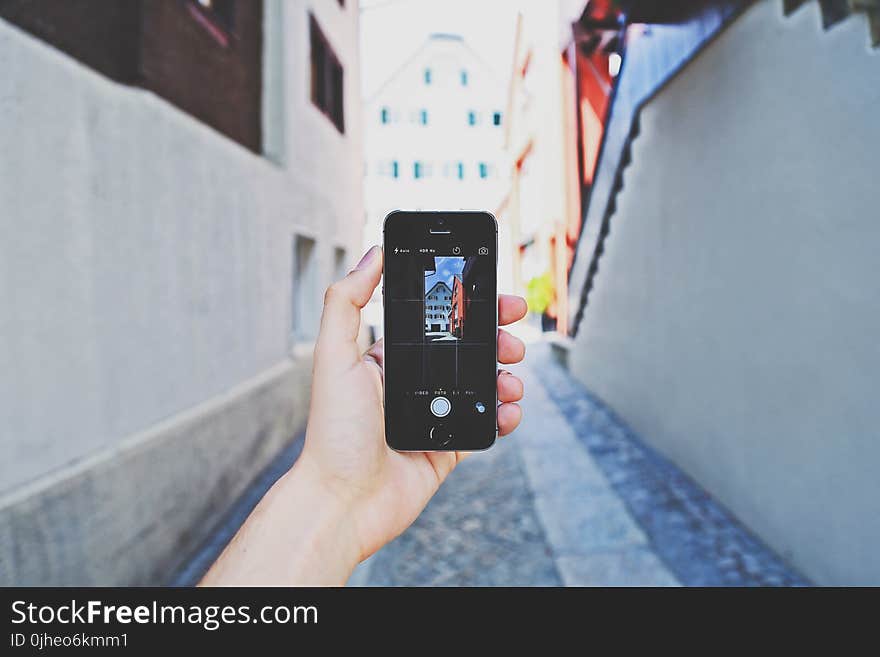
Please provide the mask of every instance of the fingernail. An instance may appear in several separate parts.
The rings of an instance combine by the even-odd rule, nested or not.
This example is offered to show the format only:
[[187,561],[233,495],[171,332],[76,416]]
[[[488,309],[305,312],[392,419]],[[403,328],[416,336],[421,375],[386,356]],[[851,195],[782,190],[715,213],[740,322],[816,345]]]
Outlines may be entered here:
[[377,252],[378,246],[373,246],[365,253],[359,262],[353,270],[356,271],[363,269],[371,263],[375,257]]

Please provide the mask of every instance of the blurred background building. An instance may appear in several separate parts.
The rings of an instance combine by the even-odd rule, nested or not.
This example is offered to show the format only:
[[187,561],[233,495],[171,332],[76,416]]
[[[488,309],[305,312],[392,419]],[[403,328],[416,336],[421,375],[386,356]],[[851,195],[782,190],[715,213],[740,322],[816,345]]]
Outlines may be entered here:
[[576,80],[568,63],[566,46],[571,40],[571,23],[583,9],[583,2],[564,2],[552,3],[524,3],[518,16],[507,101],[508,122],[505,127],[505,147],[509,190],[497,211],[500,223],[511,235],[513,289],[527,296],[532,311],[542,316],[544,329],[557,329],[564,334],[567,327],[567,279],[580,224],[575,105]]
[[0,584],[156,584],[167,580],[256,473],[295,435],[305,421],[311,353],[324,287],[360,257],[362,223],[358,8],[355,1],[123,0],[116,2],[13,0],[0,3],[0,293],[0,494]]
[[381,221],[393,209],[480,209],[497,204],[505,185],[499,173],[499,156],[501,152],[503,115],[506,87],[459,35],[433,33],[424,45],[401,65],[364,104],[366,177],[365,194],[368,217],[367,235],[375,241],[381,237]]
[[[364,188],[367,221],[364,233],[365,246],[382,242],[382,221],[392,210],[495,209],[507,186],[502,160],[503,128],[506,86],[459,34],[432,33],[415,52],[394,63],[395,68],[376,90],[368,91],[364,104],[365,171]],[[376,294],[368,310],[368,322],[381,331],[381,296]]]

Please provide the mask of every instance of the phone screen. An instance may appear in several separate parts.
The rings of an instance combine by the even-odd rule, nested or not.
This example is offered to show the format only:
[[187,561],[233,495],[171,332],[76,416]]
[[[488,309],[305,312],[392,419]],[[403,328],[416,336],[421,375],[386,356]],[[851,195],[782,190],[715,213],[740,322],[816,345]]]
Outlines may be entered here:
[[486,212],[395,212],[386,217],[384,233],[385,400],[386,440],[392,448],[408,451],[439,450],[482,450],[492,445],[496,434],[496,375],[497,299],[496,284],[497,230],[494,218]]

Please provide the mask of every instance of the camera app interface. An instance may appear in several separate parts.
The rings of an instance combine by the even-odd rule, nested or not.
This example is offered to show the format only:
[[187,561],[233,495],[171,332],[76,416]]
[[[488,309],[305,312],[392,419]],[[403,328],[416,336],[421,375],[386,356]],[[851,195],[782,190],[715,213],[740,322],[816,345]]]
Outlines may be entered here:
[[496,307],[494,233],[491,240],[459,230],[448,236],[413,235],[411,240],[386,235],[385,322],[386,358],[386,418],[396,446],[402,449],[477,449],[481,441],[486,447],[494,439],[496,368],[495,339]]

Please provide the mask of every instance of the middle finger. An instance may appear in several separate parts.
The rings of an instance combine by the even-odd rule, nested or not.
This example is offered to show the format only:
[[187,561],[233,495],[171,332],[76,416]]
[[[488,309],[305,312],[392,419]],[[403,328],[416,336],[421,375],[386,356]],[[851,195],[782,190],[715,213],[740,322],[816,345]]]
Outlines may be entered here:
[[497,339],[498,361],[504,364],[514,364],[519,362],[524,358],[525,352],[525,345],[522,340],[512,335],[503,329],[499,329]]

